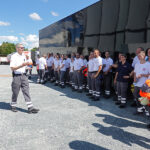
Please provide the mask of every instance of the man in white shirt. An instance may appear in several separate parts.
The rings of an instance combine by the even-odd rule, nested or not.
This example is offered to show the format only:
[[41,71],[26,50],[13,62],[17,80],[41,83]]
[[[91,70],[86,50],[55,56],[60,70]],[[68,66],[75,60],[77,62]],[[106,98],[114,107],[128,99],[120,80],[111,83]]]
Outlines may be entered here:
[[134,74],[134,98],[137,105],[137,113],[143,113],[143,108],[138,100],[139,96],[140,98],[139,93],[141,88],[145,82],[148,78],[150,74],[150,65],[149,63],[145,61],[145,53],[146,52],[142,51],[138,54],[138,57],[140,61],[140,63],[138,63],[135,65]]
[[74,91],[75,90],[81,93],[82,91],[82,73],[83,65],[84,67],[83,61],[80,57],[79,53],[76,53],[76,57],[74,61],[74,75],[75,87]]
[[65,80],[66,66],[66,61],[63,54],[62,56],[61,54],[61,60],[59,62],[60,78],[60,84],[61,88],[65,88]]
[[100,89],[101,81],[101,77],[100,73],[102,69],[102,58],[98,55],[100,55],[100,53],[98,49],[94,50],[94,64],[92,76],[92,88],[93,94],[92,98],[94,101],[98,101],[100,97]]
[[59,70],[60,59],[58,54],[57,54],[54,59],[54,70],[55,82],[55,86],[58,86],[59,82],[59,73],[60,75]]
[[26,59],[25,55],[23,53],[24,48],[23,44],[16,44],[16,51],[18,51],[11,56],[10,67],[13,72],[12,90],[13,95],[12,93],[11,109],[13,112],[17,112],[17,107],[16,109],[17,102],[17,98],[21,87],[28,109],[28,112],[31,113],[36,113],[40,110],[35,108],[34,108],[32,103],[31,100],[29,92],[29,86],[28,79],[25,72],[26,66],[30,64]]
[[40,82],[41,83],[43,84],[44,82],[45,71],[47,68],[46,57],[45,53],[39,60],[39,72],[40,78],[39,76]]
[[88,66],[88,78],[87,83],[88,81],[89,94],[88,92],[87,96],[92,96],[93,93],[92,88],[92,74],[94,70],[93,71],[94,65],[94,54],[95,53],[91,52],[89,57]]
[[67,81],[65,81],[67,85],[69,85],[70,79],[69,73],[71,58],[70,60],[69,55],[65,55],[65,60],[66,58],[65,64],[66,68],[65,79]]
[[105,67],[103,69],[104,77],[104,81],[105,95],[106,98],[109,98],[110,96],[111,83],[112,79],[112,69],[113,61],[110,57],[109,51],[106,51],[105,54]]
[[48,74],[50,81],[52,78],[52,67],[54,62],[53,61],[53,56],[52,58],[51,54],[48,54],[48,58],[46,60],[47,64]]
[[70,80],[70,84],[72,88],[73,89],[75,85],[74,82],[74,57],[71,57],[71,59],[69,71]]

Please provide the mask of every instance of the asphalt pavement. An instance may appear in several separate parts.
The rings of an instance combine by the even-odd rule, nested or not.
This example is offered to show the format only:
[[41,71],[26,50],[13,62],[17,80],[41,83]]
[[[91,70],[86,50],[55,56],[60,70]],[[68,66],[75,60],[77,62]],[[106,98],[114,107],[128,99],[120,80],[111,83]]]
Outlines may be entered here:
[[[39,114],[28,114],[26,105],[21,90],[18,99],[18,112],[14,113],[10,111],[11,91],[11,83],[12,79],[11,75],[11,71],[8,65],[0,65],[0,150],[139,150],[150,149],[150,131],[147,130],[146,125],[148,121],[147,117],[133,115],[135,108],[132,108],[128,105],[126,109],[121,109],[116,106],[112,98],[108,99],[101,98],[101,100],[97,102],[92,101],[86,97],[86,93],[78,93],[74,92],[69,88],[61,89],[60,87],[56,87],[51,83],[46,83],[45,85],[37,84],[36,81],[37,76],[33,75],[31,80],[29,80],[30,86],[30,92],[33,103],[35,107],[40,109]],[[34,67],[33,74],[36,73],[35,69]]]

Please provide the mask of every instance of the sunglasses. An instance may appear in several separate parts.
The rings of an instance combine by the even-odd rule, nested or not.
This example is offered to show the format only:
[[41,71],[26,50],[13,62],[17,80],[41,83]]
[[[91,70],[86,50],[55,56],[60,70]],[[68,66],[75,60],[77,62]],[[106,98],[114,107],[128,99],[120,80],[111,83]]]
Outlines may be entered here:
[[24,47],[23,47],[19,47],[17,48],[24,49]]

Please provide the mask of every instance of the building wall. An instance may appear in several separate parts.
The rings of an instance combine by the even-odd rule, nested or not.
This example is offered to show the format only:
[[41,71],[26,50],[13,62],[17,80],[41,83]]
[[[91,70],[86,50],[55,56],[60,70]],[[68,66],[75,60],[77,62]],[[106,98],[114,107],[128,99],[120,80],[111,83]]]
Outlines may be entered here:
[[102,0],[84,9],[61,20],[39,31],[39,41],[40,49],[41,53],[48,51],[56,51],[60,50],[65,52],[62,53],[67,53],[68,49],[73,50],[78,49],[78,47],[82,47],[84,53],[87,53],[89,48],[97,48],[103,51],[109,50],[112,54],[115,51],[123,51],[128,52],[127,46],[132,44],[145,43],[150,42],[150,0]]
[[57,54],[55,53],[66,54],[70,54],[74,52],[76,53],[77,52],[77,48],[75,47],[63,48],[65,47],[50,47],[46,48],[41,48],[40,51],[40,55],[47,54],[48,53],[52,53]]

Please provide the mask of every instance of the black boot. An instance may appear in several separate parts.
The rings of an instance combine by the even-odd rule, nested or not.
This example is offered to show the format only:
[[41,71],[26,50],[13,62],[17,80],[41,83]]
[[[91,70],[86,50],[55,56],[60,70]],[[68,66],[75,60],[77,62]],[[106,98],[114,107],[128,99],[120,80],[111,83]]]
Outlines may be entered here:
[[89,93],[87,94],[85,95],[87,96],[91,96],[93,95]]
[[120,108],[125,108],[126,106],[126,104],[125,103],[121,103],[119,107]]
[[11,108],[12,113],[13,112],[18,112],[17,108],[13,106]]
[[132,107],[136,107],[137,105],[138,104],[134,101],[130,106]]
[[119,101],[118,101],[114,104],[119,105],[122,103]]
[[39,111],[40,110],[33,107],[29,108],[28,107],[28,112],[29,114],[34,113],[38,113]]

